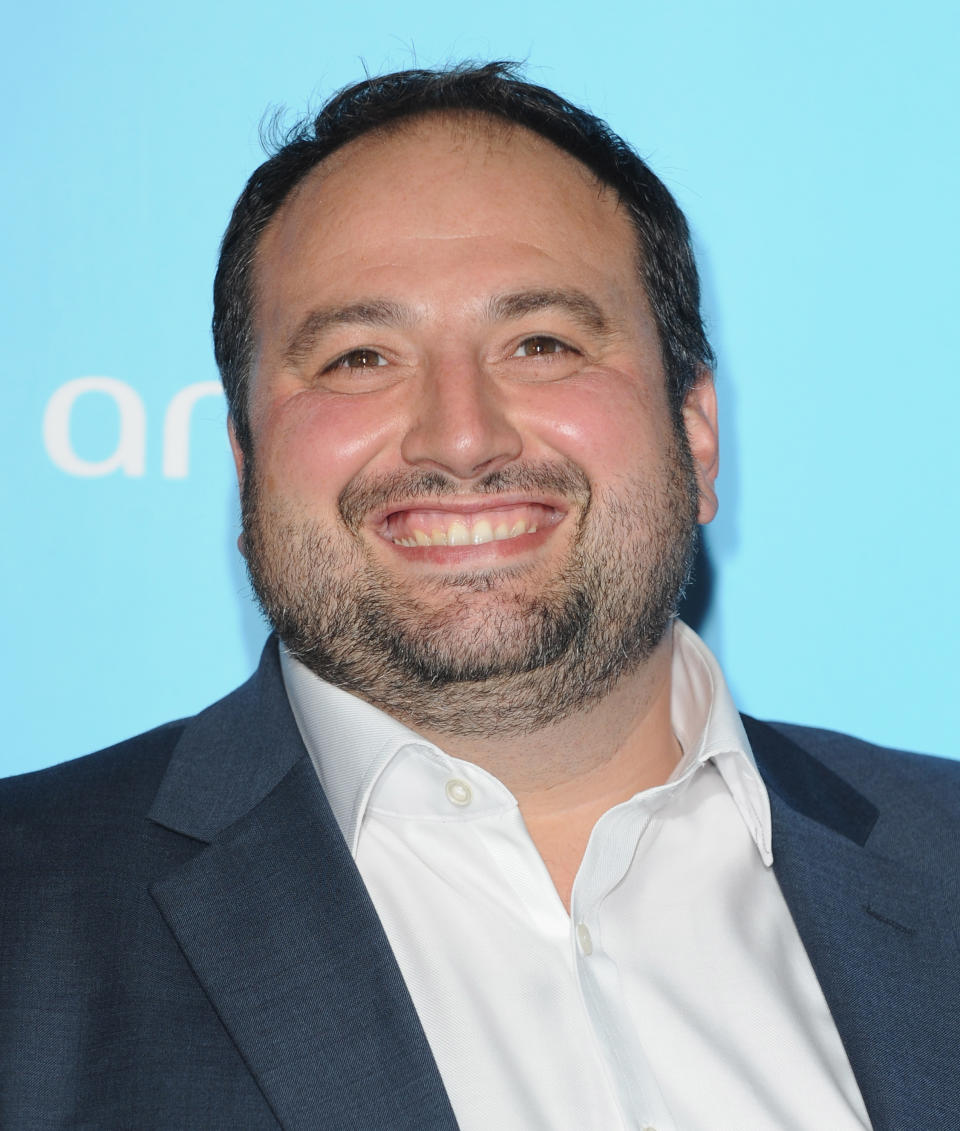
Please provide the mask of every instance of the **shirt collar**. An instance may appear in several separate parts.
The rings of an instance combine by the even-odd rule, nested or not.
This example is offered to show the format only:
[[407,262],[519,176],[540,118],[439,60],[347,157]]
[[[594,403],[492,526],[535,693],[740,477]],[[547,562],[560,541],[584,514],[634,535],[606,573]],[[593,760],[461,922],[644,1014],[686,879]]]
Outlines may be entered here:
[[351,851],[355,855],[360,826],[370,794],[380,775],[401,748],[410,745],[444,756],[436,747],[383,711],[314,675],[280,644],[280,663],[285,686],[297,724],[337,822]]
[[684,754],[670,778],[673,782],[689,776],[700,766],[712,762],[721,775],[765,864],[772,865],[772,826],[768,793],[758,770],[744,727],[716,658],[699,636],[682,621],[676,619],[674,626],[671,683],[671,723]]
[[[479,775],[491,782],[496,781],[479,768],[453,758],[387,714],[359,698],[316,677],[281,645],[280,658],[285,686],[297,724],[337,822],[352,853],[356,852],[361,823],[376,782],[402,749],[417,755],[424,763],[447,775]],[[767,792],[755,764],[749,742],[716,659],[694,631],[679,620],[674,623],[670,719],[684,754],[671,776],[671,783],[687,778],[706,762],[713,762],[722,777],[765,864],[772,864],[770,807]]]

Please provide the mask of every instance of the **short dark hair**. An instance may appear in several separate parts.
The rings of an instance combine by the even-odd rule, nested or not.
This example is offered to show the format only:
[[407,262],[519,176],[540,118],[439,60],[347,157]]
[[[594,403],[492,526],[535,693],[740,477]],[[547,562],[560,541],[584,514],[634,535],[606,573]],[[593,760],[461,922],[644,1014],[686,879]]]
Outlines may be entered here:
[[700,287],[686,220],[668,190],[635,151],[601,120],[549,90],[520,79],[517,64],[492,62],[483,65],[463,64],[440,70],[411,69],[365,80],[340,91],[327,102],[316,117],[305,119],[285,135],[282,143],[252,175],[237,202],[223,240],[214,286],[213,330],[215,353],[239,444],[249,454],[248,385],[253,346],[254,271],[256,251],[262,234],[291,191],[310,171],[341,146],[365,134],[403,120],[436,113],[481,113],[534,131],[577,159],[603,183],[614,189],[627,208],[637,233],[641,277],[657,324],[672,410],[677,418],[685,396],[701,368],[715,363],[699,311]]

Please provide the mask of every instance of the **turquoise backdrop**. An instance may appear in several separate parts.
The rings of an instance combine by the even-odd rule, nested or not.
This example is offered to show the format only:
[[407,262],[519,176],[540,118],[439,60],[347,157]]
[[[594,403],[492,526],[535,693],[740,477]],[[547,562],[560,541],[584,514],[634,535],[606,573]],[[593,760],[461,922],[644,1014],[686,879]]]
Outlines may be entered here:
[[596,111],[636,145],[676,194],[695,231],[718,370],[723,418],[722,511],[707,539],[709,603],[701,625],[744,709],[769,717],[823,724],[896,745],[960,756],[949,715],[958,693],[956,438],[960,414],[956,330],[960,173],[956,141],[960,8],[934,0],[907,5],[836,0],[576,4],[544,0],[464,6],[414,0],[402,5],[167,1],[160,5],[54,1],[6,14],[2,277],[4,333],[3,494],[9,529],[3,556],[5,740],[0,773],[61,761],[201,707],[250,673],[265,635],[236,552],[237,506],[209,338],[210,288],[219,239],[234,199],[260,156],[257,126],[266,111],[286,105],[294,114],[368,71],[489,57],[527,60],[528,75]]

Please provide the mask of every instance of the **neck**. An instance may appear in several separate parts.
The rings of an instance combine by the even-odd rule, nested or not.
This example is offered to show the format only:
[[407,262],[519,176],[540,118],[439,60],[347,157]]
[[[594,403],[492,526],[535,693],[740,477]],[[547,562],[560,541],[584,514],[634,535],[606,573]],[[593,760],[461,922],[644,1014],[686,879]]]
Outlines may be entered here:
[[640,791],[665,783],[682,754],[670,724],[672,631],[670,627],[649,659],[636,671],[624,677],[604,699],[585,710],[529,734],[502,735],[490,740],[421,730],[422,735],[452,755],[475,763],[501,780],[516,797],[529,832],[547,866],[565,906],[569,907],[570,890],[594,825],[604,812]]

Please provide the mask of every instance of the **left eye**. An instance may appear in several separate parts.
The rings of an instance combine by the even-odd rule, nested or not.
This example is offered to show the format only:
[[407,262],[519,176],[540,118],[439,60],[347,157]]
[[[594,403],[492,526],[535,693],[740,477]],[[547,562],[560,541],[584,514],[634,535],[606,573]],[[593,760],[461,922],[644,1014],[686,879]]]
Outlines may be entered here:
[[328,368],[333,369],[358,369],[362,370],[385,366],[387,362],[383,356],[374,350],[366,348],[360,348],[345,353],[335,360]]
[[521,342],[512,356],[519,357],[531,357],[553,355],[562,353],[571,352],[569,347],[554,337],[539,335],[528,338]]

